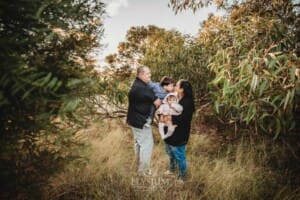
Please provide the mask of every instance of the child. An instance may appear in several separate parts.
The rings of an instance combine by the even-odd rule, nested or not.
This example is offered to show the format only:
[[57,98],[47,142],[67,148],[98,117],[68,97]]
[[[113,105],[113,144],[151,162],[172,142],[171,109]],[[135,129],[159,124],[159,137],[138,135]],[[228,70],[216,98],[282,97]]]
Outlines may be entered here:
[[[173,92],[174,88],[174,84],[175,82],[172,78],[165,76],[160,80],[162,81],[158,82],[151,82],[151,80],[148,84],[149,86],[153,91],[158,98],[162,101],[169,92]],[[155,112],[155,108],[154,106],[151,108],[150,115],[153,116]]]
[[160,80],[162,81],[158,82],[150,82],[148,83],[149,87],[153,90],[156,96],[162,100],[164,99],[169,92],[173,92],[174,88],[174,85],[175,81],[169,77],[165,76]]
[[[176,127],[176,125],[173,125],[171,116],[174,115],[180,115],[182,112],[183,108],[178,102],[178,98],[176,93],[173,92],[168,94],[167,95],[164,99],[163,102],[158,109],[156,113],[160,115],[159,119],[158,128],[162,139],[165,139],[173,134],[174,130]],[[166,134],[165,133],[164,129],[166,128],[164,127],[168,127],[168,130]]]

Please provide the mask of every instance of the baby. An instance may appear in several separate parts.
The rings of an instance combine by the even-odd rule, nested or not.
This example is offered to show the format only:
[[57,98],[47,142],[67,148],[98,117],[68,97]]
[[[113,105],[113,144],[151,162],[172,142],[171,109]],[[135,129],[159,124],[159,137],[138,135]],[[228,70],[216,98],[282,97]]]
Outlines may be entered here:
[[[160,106],[157,111],[157,114],[160,115],[159,118],[158,129],[162,139],[165,139],[171,136],[173,133],[177,125],[173,125],[172,122],[172,115],[180,115],[182,112],[183,108],[178,102],[178,98],[176,93],[172,92],[173,93],[168,93],[167,95]],[[168,127],[168,130],[166,134],[165,133],[164,129],[166,128],[164,127]]]

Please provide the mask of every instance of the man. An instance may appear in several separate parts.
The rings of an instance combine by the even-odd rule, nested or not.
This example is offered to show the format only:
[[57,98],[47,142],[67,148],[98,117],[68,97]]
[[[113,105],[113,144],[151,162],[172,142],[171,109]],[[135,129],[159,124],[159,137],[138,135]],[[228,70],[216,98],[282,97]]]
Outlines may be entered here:
[[147,175],[149,173],[153,144],[152,126],[151,126],[153,118],[153,112],[151,112],[151,107],[155,106],[157,108],[161,103],[160,98],[156,97],[152,89],[148,86],[151,76],[150,70],[147,66],[142,66],[137,68],[137,77],[133,83],[128,95],[129,101],[128,111],[127,116],[127,123],[131,126],[134,135],[135,145],[135,153],[137,158],[138,164],[138,172],[143,175]]

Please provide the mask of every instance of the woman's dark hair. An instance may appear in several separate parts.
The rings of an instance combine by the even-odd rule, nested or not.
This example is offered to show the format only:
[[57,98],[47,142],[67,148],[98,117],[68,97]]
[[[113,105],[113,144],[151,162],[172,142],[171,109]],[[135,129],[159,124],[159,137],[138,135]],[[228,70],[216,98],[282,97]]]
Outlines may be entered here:
[[183,79],[179,81],[180,83],[180,88],[184,89],[183,90],[184,96],[185,96],[192,99],[193,105],[193,110],[195,110],[194,99],[193,91],[192,86],[187,80],[183,80]]
[[193,94],[192,85],[186,80],[182,80],[178,81],[180,82],[180,88],[182,88],[184,92],[184,96],[185,94],[186,96],[194,98]]
[[160,82],[160,84],[163,88],[163,86],[166,86],[170,84],[174,84],[175,82],[172,78],[165,76],[163,77],[162,78]]

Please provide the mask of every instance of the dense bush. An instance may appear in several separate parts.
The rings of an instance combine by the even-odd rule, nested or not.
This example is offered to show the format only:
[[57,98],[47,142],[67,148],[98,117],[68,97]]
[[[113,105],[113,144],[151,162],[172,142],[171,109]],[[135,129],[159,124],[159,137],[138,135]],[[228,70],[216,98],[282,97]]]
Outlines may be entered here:
[[234,8],[226,18],[222,18],[212,17],[204,23],[199,36],[199,42],[206,46],[210,51],[210,56],[208,67],[215,75],[214,79],[210,83],[210,93],[213,99],[214,107],[217,115],[219,115],[224,122],[251,125],[255,127],[256,132],[261,130],[270,134],[276,138],[279,133],[286,133],[292,130],[295,126],[294,114],[295,109],[299,109],[299,94],[300,90],[299,79],[299,71],[300,59],[297,53],[297,26],[299,15],[295,10],[291,2],[283,1],[271,1],[267,4],[249,2],[238,7]]
[[153,81],[159,81],[162,76],[167,75],[177,80],[183,78],[191,81],[195,89],[197,100],[201,100],[202,96],[210,96],[211,102],[214,106],[215,114],[223,123],[249,127],[254,127],[254,132],[265,132],[276,138],[281,133],[287,133],[294,129],[296,122],[295,116],[299,107],[299,87],[300,41],[298,36],[300,32],[299,27],[299,5],[292,1],[237,1],[233,3],[228,1],[176,1],[170,1],[172,7],[176,12],[189,8],[196,9],[215,2],[219,7],[227,9],[228,15],[220,17],[211,16],[202,24],[197,38],[192,38],[181,34],[174,30],[167,30],[153,26],[143,27],[133,27],[127,32],[126,41],[119,43],[119,53],[106,57],[112,67],[132,69],[139,63],[151,67]]
[[98,47],[103,28],[101,22],[101,18],[103,14],[103,4],[97,1],[84,0],[76,1],[72,0],[64,1],[54,1],[44,0],[42,1],[5,1],[0,3],[0,52],[1,67],[0,82],[0,106],[1,112],[0,121],[1,133],[12,133],[29,132],[38,130],[49,123],[49,119],[52,115],[56,115],[60,111],[70,111],[77,107],[81,99],[87,95],[89,88],[93,85],[95,76],[93,71],[95,64],[90,54],[94,47]]
[[69,161],[76,151],[74,149],[79,144],[71,139],[79,125],[74,123],[64,124],[57,114],[64,114],[69,117],[76,118],[73,112],[78,107],[82,110],[89,106],[84,102],[88,97],[95,95],[95,91],[99,91],[100,82],[94,70],[95,64],[94,60],[91,56],[94,48],[99,47],[103,29],[101,19],[104,12],[104,4],[95,0],[67,0],[63,1],[37,0],[24,0],[22,1],[0,1],[0,8],[0,111],[0,178],[1,191],[0,198],[8,199],[24,199],[22,195],[24,191],[33,191],[31,198],[38,198],[40,186],[53,171]]

